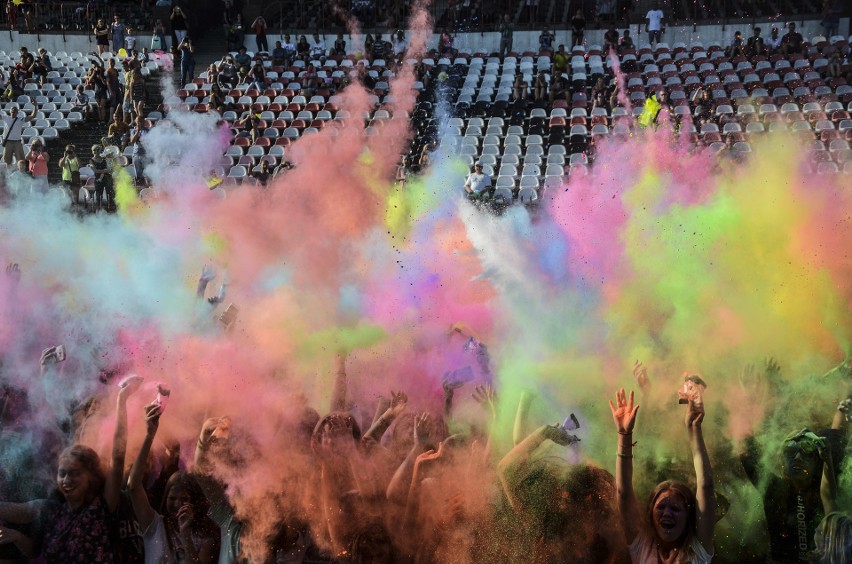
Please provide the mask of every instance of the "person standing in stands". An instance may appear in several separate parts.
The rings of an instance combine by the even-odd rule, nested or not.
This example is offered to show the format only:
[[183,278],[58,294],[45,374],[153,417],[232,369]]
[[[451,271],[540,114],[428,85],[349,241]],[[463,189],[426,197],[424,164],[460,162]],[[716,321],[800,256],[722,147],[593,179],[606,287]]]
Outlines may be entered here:
[[13,155],[16,161],[24,161],[24,154],[22,142],[22,132],[26,124],[34,120],[36,110],[35,106],[29,115],[20,116],[18,108],[13,106],[10,110],[8,115],[3,115],[2,119],[4,126],[4,131],[2,140],[3,150],[3,159],[7,167],[11,167]]
[[121,17],[115,14],[114,20],[110,27],[110,31],[112,39],[112,47],[114,53],[118,53],[119,49],[124,48],[126,30],[124,25],[121,21]]
[[649,41],[653,46],[660,42],[663,28],[664,13],[657,3],[646,15],[646,21],[647,19],[646,30],[649,35]]
[[503,57],[509,54],[512,50],[514,25],[509,14],[504,14],[504,17],[498,29],[500,36],[500,56]]
[[180,64],[181,72],[181,86],[182,86],[193,80],[195,66],[194,49],[191,37],[184,37],[179,46],[179,50],[181,54],[181,60]]
[[32,143],[26,159],[29,163],[29,170],[32,176],[36,181],[35,186],[39,191],[43,193],[47,191],[48,183],[48,170],[49,154],[44,148],[40,139],[36,138]]
[[258,16],[252,24],[252,29],[255,35],[255,39],[258,52],[268,52],[267,31],[267,24],[262,16]]
[[586,21],[582,9],[578,9],[571,21],[572,37],[572,47],[580,45],[583,45],[584,37],[584,32],[586,25]]
[[175,34],[178,45],[181,44],[186,37],[188,29],[187,20],[187,15],[182,10],[180,6],[175,6],[170,17],[172,29]]

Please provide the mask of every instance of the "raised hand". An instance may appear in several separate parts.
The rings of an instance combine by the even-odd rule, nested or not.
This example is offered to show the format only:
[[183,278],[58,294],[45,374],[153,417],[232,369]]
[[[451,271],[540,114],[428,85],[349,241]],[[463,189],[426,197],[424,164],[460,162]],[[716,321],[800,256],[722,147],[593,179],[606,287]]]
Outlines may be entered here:
[[443,457],[444,455],[446,440],[440,443],[437,451],[431,449],[418,455],[418,456],[415,462],[415,466],[419,471],[423,471],[425,469],[434,467]]
[[644,393],[650,392],[651,383],[648,376],[647,368],[637,359],[634,364],[632,372],[640,389]]
[[690,430],[699,429],[703,421],[705,414],[704,405],[703,401],[699,401],[695,399],[690,399],[688,402],[688,406],[685,418],[685,424]]
[[150,404],[144,407],[145,412],[146,426],[147,431],[150,435],[154,435],[158,428],[161,411],[160,405]]
[[402,391],[397,392],[391,391],[391,398],[390,405],[385,412],[388,417],[395,418],[399,416],[406,408],[408,400],[408,396]]
[[497,400],[496,393],[491,385],[485,384],[487,385],[481,385],[476,387],[472,395],[473,399],[485,408],[490,414],[493,420],[497,418],[497,411],[496,404]]
[[415,416],[414,421],[414,427],[413,432],[415,443],[421,446],[427,445],[430,441],[430,436],[431,426],[430,415],[427,411],[418,416]]
[[177,515],[178,524],[181,532],[189,532],[192,523],[194,519],[194,512],[192,507],[188,502],[179,508]]
[[555,423],[557,424],[545,426],[544,431],[545,438],[549,439],[554,442],[562,446],[567,446],[581,441],[577,436],[569,434],[567,430],[559,423]]
[[208,283],[216,278],[217,274],[214,266],[210,264],[205,264],[200,275],[199,282]]
[[640,406],[634,404],[634,391],[630,392],[629,396],[626,395],[624,388],[622,388],[616,392],[616,401],[614,405],[611,399],[609,403],[617,431],[621,434],[627,434],[632,433],[635,423],[636,415]]
[[133,374],[124,378],[119,384],[119,397],[123,399],[127,399],[139,389],[144,380],[142,377]]
[[13,285],[17,285],[20,281],[21,277],[21,272],[20,267],[18,263],[9,263],[6,269],[6,273]]

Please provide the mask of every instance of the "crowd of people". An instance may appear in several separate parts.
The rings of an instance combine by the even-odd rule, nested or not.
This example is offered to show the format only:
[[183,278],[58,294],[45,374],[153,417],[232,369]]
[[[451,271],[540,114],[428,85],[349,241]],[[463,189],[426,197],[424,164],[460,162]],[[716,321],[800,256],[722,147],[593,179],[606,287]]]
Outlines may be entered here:
[[[173,394],[159,383],[155,401],[128,413],[128,402],[144,382],[140,376],[110,377],[110,388],[119,380],[115,395],[106,388],[64,416],[68,439],[78,438],[101,404],[114,421],[111,451],[104,457],[83,443],[67,444],[54,460],[36,459],[36,466],[53,465],[56,480],[47,497],[36,500],[9,500],[10,492],[32,490],[16,481],[33,479],[3,467],[0,475],[0,558],[16,563],[41,556],[45,562],[257,563],[539,562],[707,563],[713,560],[736,562],[810,562],[846,564],[852,554],[852,518],[838,509],[838,474],[843,466],[852,398],[842,397],[815,432],[789,421],[790,433],[775,449],[777,458],[767,466],[759,447],[748,439],[738,445],[706,444],[704,380],[690,374],[676,396],[683,405],[681,440],[691,455],[673,465],[653,463],[642,451],[642,442],[659,429],[653,407],[643,422],[635,393],[617,390],[610,402],[614,472],[582,457],[577,431],[585,424],[572,414],[564,422],[528,429],[533,395],[525,391],[518,406],[511,444],[498,453],[498,389],[491,387],[488,349],[464,324],[455,324],[446,347],[461,347],[476,367],[446,373],[442,412],[412,412],[408,405],[417,401],[400,390],[378,400],[372,416],[354,408],[345,354],[338,355],[330,406],[320,411],[300,400],[294,417],[285,418],[275,445],[252,444],[251,415],[228,414],[207,418],[193,437],[158,434],[160,425],[182,415],[166,408]],[[741,539],[740,553],[716,554],[714,529],[731,507],[717,484],[735,480],[743,472],[763,496],[763,509],[751,517],[763,523],[765,540]],[[233,489],[222,476],[249,475],[270,447],[290,461],[272,481],[275,515],[253,514],[233,504]],[[453,409],[454,397],[469,393],[482,408],[484,426]],[[41,354],[42,377],[50,378],[67,353],[55,346]],[[636,363],[633,377],[647,402],[652,379],[643,365]],[[4,431],[23,423],[22,403],[4,409]],[[145,433],[137,452],[128,452],[128,418]],[[26,391],[6,388],[4,403],[25,401]],[[213,274],[205,268],[196,291],[202,301]],[[766,365],[767,378],[778,377],[778,364]],[[11,264],[6,275],[20,280],[20,268]],[[645,473],[664,478],[655,487]]]

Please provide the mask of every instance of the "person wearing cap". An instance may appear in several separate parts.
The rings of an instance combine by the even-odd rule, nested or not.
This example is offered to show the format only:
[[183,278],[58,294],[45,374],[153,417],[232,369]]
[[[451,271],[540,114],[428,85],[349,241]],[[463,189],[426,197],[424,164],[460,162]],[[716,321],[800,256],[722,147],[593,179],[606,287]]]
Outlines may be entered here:
[[491,185],[491,178],[483,173],[483,164],[478,162],[474,165],[474,172],[471,173],[466,180],[464,186],[466,193],[471,200],[480,200],[487,196]]
[[9,111],[9,115],[3,115],[1,119],[4,125],[4,130],[2,139],[3,153],[3,159],[7,166],[11,166],[13,155],[16,161],[23,161],[25,156],[22,141],[22,133],[25,125],[35,119],[36,111],[35,106],[29,115],[20,116],[18,107],[13,106]]

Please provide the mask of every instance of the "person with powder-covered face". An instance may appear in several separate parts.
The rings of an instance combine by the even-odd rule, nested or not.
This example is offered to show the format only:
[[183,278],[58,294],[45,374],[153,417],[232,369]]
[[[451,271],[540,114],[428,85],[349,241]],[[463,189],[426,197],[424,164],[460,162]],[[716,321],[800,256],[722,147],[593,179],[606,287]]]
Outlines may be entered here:
[[669,480],[658,484],[650,496],[644,519],[633,487],[633,431],[639,406],[634,404],[633,391],[628,396],[623,388],[616,393],[615,403],[609,401],[618,436],[616,478],[618,507],[633,563],[654,564],[668,562],[683,564],[709,564],[714,556],[713,534],[715,526],[715,490],[711,467],[702,432],[704,408],[700,397],[689,397],[685,420],[695,467],[697,487],[695,492],[684,483]]
[[[0,502],[0,520],[14,524],[40,523],[42,556],[47,564],[60,564],[82,562],[97,564],[112,564],[117,558],[113,542],[118,532],[111,529],[121,496],[127,436],[127,400],[138,388],[140,379],[128,382],[118,393],[116,423],[113,435],[111,462],[106,471],[96,451],[79,443],[68,447],[59,456],[55,485],[62,502],[54,500],[38,500],[25,503]],[[12,542],[27,556],[34,559],[37,555],[34,543],[17,532],[0,527],[0,543]]]
[[[809,560],[816,548],[815,535],[821,519],[835,510],[837,464],[841,459],[848,429],[848,418],[852,410],[852,398],[839,402],[830,429],[815,433],[806,428],[790,434],[784,439],[781,450],[780,475],[772,472],[765,483],[764,497],[764,508],[769,537],[772,562],[797,562]],[[749,441],[739,456],[748,477],[756,486],[761,484],[761,474],[758,466],[759,454],[753,441]]]

